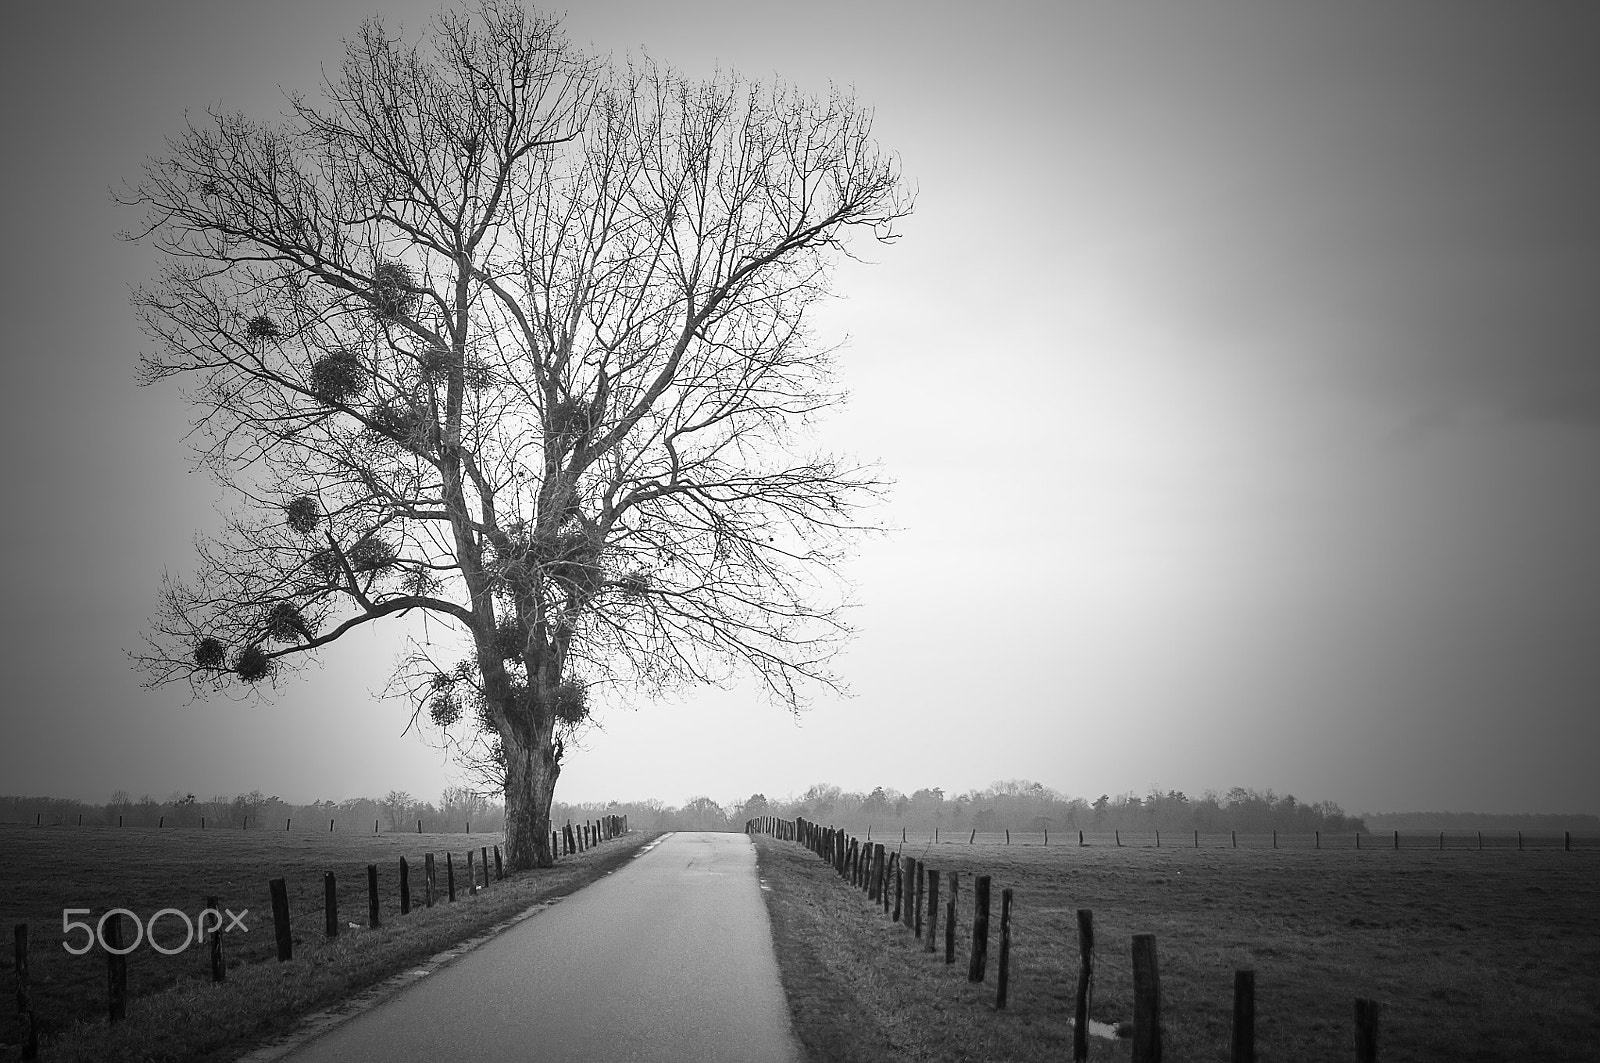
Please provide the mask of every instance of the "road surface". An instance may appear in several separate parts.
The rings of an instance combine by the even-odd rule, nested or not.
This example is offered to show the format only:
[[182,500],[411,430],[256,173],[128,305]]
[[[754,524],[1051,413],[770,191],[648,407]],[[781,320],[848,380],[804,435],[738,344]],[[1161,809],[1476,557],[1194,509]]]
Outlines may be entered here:
[[286,1058],[294,1063],[467,1059],[477,1063],[500,1061],[702,1063],[798,1063],[802,1058],[790,1028],[750,840],[742,834],[676,832],[608,876],[525,921],[375,1007],[328,1031]]

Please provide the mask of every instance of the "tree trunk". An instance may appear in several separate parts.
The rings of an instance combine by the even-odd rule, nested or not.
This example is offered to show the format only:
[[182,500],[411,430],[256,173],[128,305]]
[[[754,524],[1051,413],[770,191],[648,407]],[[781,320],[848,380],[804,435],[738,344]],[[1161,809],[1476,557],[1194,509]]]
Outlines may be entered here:
[[506,856],[510,871],[553,866],[555,859],[550,836],[550,811],[560,764],[555,755],[553,727],[534,725],[531,744],[523,744],[513,728],[506,728],[501,734],[506,760],[505,801],[506,823]]

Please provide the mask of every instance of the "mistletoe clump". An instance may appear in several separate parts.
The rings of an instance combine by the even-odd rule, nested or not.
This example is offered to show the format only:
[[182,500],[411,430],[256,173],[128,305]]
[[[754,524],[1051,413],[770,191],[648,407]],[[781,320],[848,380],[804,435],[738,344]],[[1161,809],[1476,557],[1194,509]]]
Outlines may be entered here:
[[339,348],[317,359],[312,365],[309,380],[310,390],[318,397],[328,403],[345,403],[361,394],[367,388],[366,371],[357,353],[349,348]]
[[400,262],[381,262],[375,268],[373,274],[373,285],[369,297],[375,312],[380,319],[393,323],[410,315],[419,301],[418,293],[414,292],[415,281],[409,268]]
[[588,716],[587,692],[585,687],[579,680],[567,679],[561,682],[556,690],[554,710],[558,718],[569,725],[575,725],[582,722]]
[[501,660],[506,661],[520,660],[525,648],[527,638],[526,634],[514,620],[504,618],[496,627],[493,644],[496,652]]
[[314,533],[320,521],[319,507],[315,499],[309,496],[302,495],[291,500],[285,507],[286,521],[291,529],[301,535],[309,535]]
[[268,677],[272,670],[271,658],[257,645],[250,645],[241,650],[234,662],[234,670],[240,679],[252,683],[258,682]]
[[247,338],[253,341],[275,340],[281,337],[281,330],[277,323],[269,316],[263,314],[259,314],[252,317],[248,322],[245,330]]
[[365,536],[352,546],[346,555],[353,570],[357,572],[380,572],[394,567],[399,558],[398,548],[375,533]]
[[221,667],[225,659],[226,648],[219,639],[207,636],[200,639],[195,646],[193,657],[197,666],[206,669],[217,669]]
[[437,444],[437,428],[432,418],[425,410],[409,403],[396,402],[383,405],[373,411],[372,420],[376,427],[386,434],[413,449],[430,449]]
[[263,620],[263,628],[268,636],[276,641],[287,643],[294,642],[303,637],[309,641],[311,634],[298,608],[289,602],[280,602],[268,610]]
[[432,698],[429,710],[433,723],[441,728],[448,727],[461,719],[462,711],[460,703],[452,694],[442,694]]
[[564,439],[577,439],[587,434],[596,425],[598,418],[596,408],[580,398],[568,397],[560,400],[549,410],[548,420],[550,429],[553,434]]

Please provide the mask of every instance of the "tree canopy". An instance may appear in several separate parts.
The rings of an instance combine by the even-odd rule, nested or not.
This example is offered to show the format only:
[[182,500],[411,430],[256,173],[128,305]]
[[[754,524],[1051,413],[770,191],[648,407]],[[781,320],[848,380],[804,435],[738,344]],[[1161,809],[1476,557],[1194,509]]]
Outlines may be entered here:
[[595,688],[618,683],[647,690],[753,673],[780,702],[797,709],[809,684],[835,682],[827,664],[846,634],[839,566],[881,481],[876,473],[810,446],[814,416],[839,401],[830,355],[807,324],[852,233],[887,242],[912,206],[896,160],[873,141],[870,113],[837,89],[822,97],[728,75],[697,81],[651,60],[605,64],[572,49],[555,21],[489,0],[478,10],[441,13],[422,44],[407,44],[375,18],[363,24],[317,103],[298,96],[273,123],[222,112],[189,123],[122,198],[146,215],[134,238],[155,246],[166,265],[133,299],[151,346],[141,357],[141,381],[180,380],[196,413],[193,439],[206,465],[239,502],[220,533],[200,539],[194,574],[163,581],[159,615],[138,658],[153,683],[188,681],[202,690],[270,686],[297,663],[363,624],[424,611],[459,634],[459,659],[416,646],[396,679],[418,711],[505,786],[512,866],[548,863],[548,810],[566,739],[586,720]]

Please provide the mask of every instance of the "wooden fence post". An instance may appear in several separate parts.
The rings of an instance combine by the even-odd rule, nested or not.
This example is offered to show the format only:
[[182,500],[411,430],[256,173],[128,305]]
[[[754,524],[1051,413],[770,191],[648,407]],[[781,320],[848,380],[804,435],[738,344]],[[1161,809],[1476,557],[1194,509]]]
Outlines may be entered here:
[[938,922],[939,894],[939,883],[940,871],[930,868],[927,874],[927,931],[924,941],[924,950],[931,953],[935,950],[935,944]]
[[488,888],[490,881],[488,846],[482,846],[480,849],[481,864],[483,875],[483,888]]
[[452,903],[456,900],[453,867],[453,854],[447,852],[446,860],[447,878],[447,900]]
[[1134,1026],[1132,1048],[1133,1063],[1160,1063],[1162,1056],[1160,1021],[1160,993],[1156,951],[1156,940],[1153,934],[1134,935],[1132,949],[1134,985]]
[[430,908],[434,905],[436,871],[434,853],[425,853],[424,866],[424,884],[425,906]]
[[1092,910],[1080,909],[1076,911],[1080,950],[1079,975],[1076,988],[1074,1007],[1074,1037],[1073,1060],[1080,1063],[1088,1059],[1088,1027],[1092,988],[1094,939]]
[[945,942],[945,964],[953,964],[955,951],[956,921],[955,917],[958,894],[958,873],[952,870],[949,874],[950,896],[947,902],[946,909]]
[[1379,1006],[1378,1002],[1358,997],[1355,1001],[1356,1046],[1356,1063],[1376,1063],[1377,1053]]
[[969,845],[974,844],[976,831],[974,827],[971,833],[971,835],[969,838]]
[[1011,844],[1010,833],[1009,828],[1005,828],[1005,837],[1006,839],[1005,844],[1009,846]]
[[402,856],[400,860],[399,876],[400,892],[400,910],[402,915],[409,914],[411,908],[410,899],[409,870],[407,860]]
[[218,898],[214,896],[207,896],[206,901],[207,908],[216,914],[218,926],[213,929],[208,945],[210,975],[213,983],[219,983],[226,980],[226,969],[222,952],[222,941],[223,931],[221,927],[222,918]]
[[1114,830],[1114,835],[1117,847],[1121,847],[1120,836],[1120,830]]
[[1230,830],[1231,843],[1231,847],[1235,849],[1237,848],[1237,834],[1236,830]]
[[1273,841],[1273,848],[1276,849],[1278,848],[1278,832],[1275,828],[1272,833]]
[[269,880],[269,889],[273,914],[278,962],[286,962],[292,959],[293,943],[288,904],[286,884],[283,878]]
[[422,833],[422,820],[419,818],[417,821],[417,833],[420,834]]
[[1155,832],[1155,843],[1157,848],[1161,848],[1160,832],[1158,828]]
[[337,906],[337,898],[335,873],[331,871],[324,871],[325,933],[326,938],[336,938],[339,933],[339,926]]
[[1394,830],[1393,835],[1393,847],[1397,852],[1399,848],[1399,841],[1398,830]]
[[990,909],[990,891],[991,877],[987,875],[976,876],[974,890],[974,911],[971,954],[969,960],[968,981],[981,983],[985,977]]
[[[894,887],[893,909],[892,918],[895,923],[901,923],[903,919],[902,911],[909,909],[905,902],[905,893],[904,884],[909,858],[903,859],[897,853],[890,856],[890,877]],[[889,910],[889,900],[887,895],[884,899],[885,912]]]
[[122,917],[120,913],[111,912],[108,919],[103,919],[103,943],[107,954],[108,1022],[113,1023],[125,1020],[127,999],[127,975],[126,952],[123,948],[121,931]]
[[915,936],[919,938],[923,938],[924,918],[925,882],[927,875],[924,863],[921,859],[916,859],[915,866],[914,922],[913,928]]
[[1255,1019],[1254,971],[1241,969],[1235,971],[1230,1063],[1255,1063],[1254,1029]]
[[1003,1010],[1006,1006],[1008,983],[1008,971],[1010,940],[1010,917],[1013,898],[1013,890],[1005,887],[1002,891],[1002,904],[998,960],[996,1010]]
[[376,864],[368,864],[367,869],[367,878],[369,898],[369,927],[376,929],[381,926],[381,912],[378,885],[378,869]]
[[1085,843],[1084,842],[1084,833],[1081,829],[1078,832],[1078,841],[1079,847],[1083,847]]

